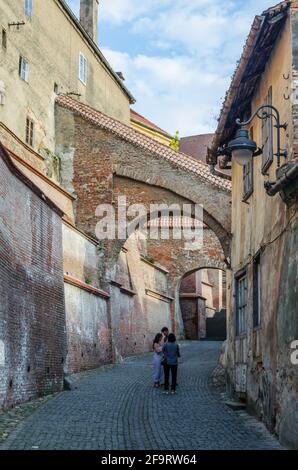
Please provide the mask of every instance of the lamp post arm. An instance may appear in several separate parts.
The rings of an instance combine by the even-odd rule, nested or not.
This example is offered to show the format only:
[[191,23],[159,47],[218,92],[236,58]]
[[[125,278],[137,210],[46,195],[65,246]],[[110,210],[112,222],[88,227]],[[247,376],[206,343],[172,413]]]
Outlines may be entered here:
[[[251,123],[256,116],[262,120],[266,119],[270,116],[274,118],[276,122],[275,126],[277,130],[277,153],[275,154],[277,157],[277,166],[280,167],[280,156],[287,156],[287,152],[281,150],[280,143],[280,130],[282,127],[285,131],[287,127],[287,123],[281,124],[280,121],[280,114],[277,108],[272,105],[265,104],[258,107],[258,108],[247,121],[242,122],[239,118],[235,120],[239,126],[244,127]],[[264,112],[260,115],[260,111],[265,109],[271,110],[268,112]]]
[[250,118],[246,121],[241,122],[240,118],[236,119],[236,123],[240,126],[242,127],[246,126],[251,123],[256,116],[257,116],[261,119],[266,119],[269,115],[269,113],[263,113],[263,115],[259,114],[262,109],[270,109],[270,110],[275,112],[276,114],[277,115],[271,114],[277,121],[277,126],[280,127],[280,115],[278,110],[274,106],[266,104],[265,104],[263,105],[262,105],[254,112]]

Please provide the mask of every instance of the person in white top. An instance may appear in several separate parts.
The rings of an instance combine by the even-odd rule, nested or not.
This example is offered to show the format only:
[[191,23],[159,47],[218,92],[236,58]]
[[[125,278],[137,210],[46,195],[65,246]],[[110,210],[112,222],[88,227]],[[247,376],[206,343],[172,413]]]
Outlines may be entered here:
[[159,332],[155,337],[154,341],[153,342],[153,370],[154,368],[153,375],[154,387],[158,388],[160,385],[161,378],[163,372],[161,363],[163,356],[163,346],[162,341],[163,335]]

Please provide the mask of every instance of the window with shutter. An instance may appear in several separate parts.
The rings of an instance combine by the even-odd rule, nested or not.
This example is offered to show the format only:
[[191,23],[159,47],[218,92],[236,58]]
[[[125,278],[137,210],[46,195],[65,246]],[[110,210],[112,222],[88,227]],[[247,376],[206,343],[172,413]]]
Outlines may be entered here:
[[247,325],[247,292],[248,288],[247,279],[247,274],[245,269],[241,274],[235,277],[236,311],[236,335],[238,336],[242,334],[246,333]]
[[253,327],[257,327],[261,325],[261,255],[259,254],[254,258],[253,265]]
[[34,123],[28,116],[26,119],[26,137],[25,139],[27,144],[28,144],[32,147],[33,147],[34,141]]
[[[249,163],[243,167],[243,201],[246,201],[250,196],[253,192],[253,167],[254,169],[253,158],[250,163]],[[253,128],[251,128],[250,131],[250,137],[253,141]]]
[[[272,126],[273,128],[272,116],[270,116],[262,121],[262,148],[263,152],[262,157],[262,174],[265,174],[271,165],[273,161],[273,135]],[[266,100],[266,104],[272,105],[272,87],[270,87],[267,96]]]

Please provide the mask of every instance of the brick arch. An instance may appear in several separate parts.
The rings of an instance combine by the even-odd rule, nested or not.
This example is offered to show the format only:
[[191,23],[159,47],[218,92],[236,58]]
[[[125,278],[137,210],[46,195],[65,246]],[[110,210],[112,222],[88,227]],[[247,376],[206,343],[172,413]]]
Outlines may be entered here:
[[[207,165],[157,142],[126,125],[68,96],[59,96],[56,101],[56,125],[57,150],[61,157],[63,182],[67,189],[75,192],[78,197],[76,207],[76,219],[79,226],[87,232],[94,231],[94,221],[92,217],[96,207],[99,203],[115,202],[115,177],[125,177],[136,182],[142,182],[153,188],[161,188],[183,199],[203,206],[206,224],[217,234],[227,258],[229,256],[231,212],[231,182],[211,174]],[[86,207],[87,200],[89,205],[87,214]],[[63,173],[64,161],[66,169]]]
[[[201,204],[204,209],[204,220],[219,242],[217,253],[222,251],[225,258],[229,258],[230,246],[230,220],[231,186],[230,182],[210,173],[208,166],[168,147],[159,143],[127,126],[68,96],[59,96],[57,100],[56,115],[56,131],[57,153],[61,155],[62,182],[64,187],[76,195],[75,210],[76,223],[80,229],[94,236],[96,224],[99,220],[96,216],[96,208],[101,204],[113,204],[117,211],[117,195],[126,195],[129,203],[139,202],[144,204],[155,203],[186,203]],[[117,260],[125,240],[117,240],[112,242],[104,243],[107,268],[111,269]],[[211,263],[212,252],[207,245],[200,255],[205,263]]]
[[225,272],[227,267],[225,264],[219,261],[218,263],[215,259],[210,261],[212,262],[208,263],[201,262],[194,266],[183,274],[177,281],[175,287],[175,292],[174,296],[175,300],[175,313],[176,325],[177,333],[182,337],[184,337],[184,320],[181,308],[180,296],[182,280],[186,277],[196,272],[204,269],[208,269],[219,270]]
[[[125,168],[123,172],[118,165],[114,174],[114,199],[117,200],[117,196],[126,195],[128,204],[141,203],[145,205],[148,211],[151,203],[160,204],[165,203],[169,205],[174,203],[183,204],[202,204],[202,199],[196,197],[188,192],[183,190],[183,185],[176,186],[172,183],[168,184],[161,184],[161,181],[154,177],[152,179],[146,178],[146,174],[143,174],[143,179],[141,179],[142,175],[140,170],[136,175],[135,169],[130,172]],[[203,221],[216,235],[222,247],[225,258],[229,258],[230,242],[230,234],[214,216],[207,211],[203,203]],[[227,218],[225,221],[229,220],[230,214],[226,213]],[[186,193],[190,197],[186,197]]]

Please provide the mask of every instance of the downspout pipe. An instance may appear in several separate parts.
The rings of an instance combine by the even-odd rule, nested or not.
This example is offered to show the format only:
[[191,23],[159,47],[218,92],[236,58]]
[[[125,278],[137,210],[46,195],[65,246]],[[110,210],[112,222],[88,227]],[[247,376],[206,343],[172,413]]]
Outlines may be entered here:
[[275,195],[285,187],[292,181],[297,178],[298,178],[298,163],[296,163],[293,167],[286,171],[284,175],[274,183],[267,182],[265,183],[265,187],[266,191],[269,196],[273,196]]

